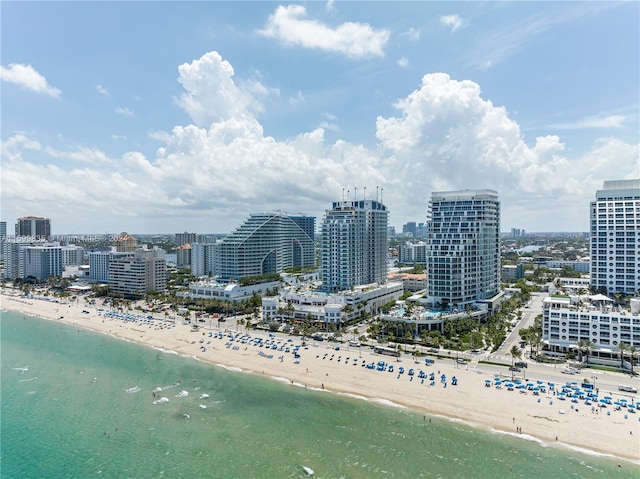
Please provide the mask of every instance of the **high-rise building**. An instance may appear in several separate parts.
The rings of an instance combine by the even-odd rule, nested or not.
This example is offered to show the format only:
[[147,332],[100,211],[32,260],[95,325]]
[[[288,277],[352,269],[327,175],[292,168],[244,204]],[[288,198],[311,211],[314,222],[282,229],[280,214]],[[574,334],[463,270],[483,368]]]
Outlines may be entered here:
[[303,268],[315,265],[315,246],[312,234],[316,218],[275,212],[269,213],[252,214],[242,225],[215,245],[214,262],[214,274],[223,280],[238,279],[249,276],[260,276],[265,274],[282,272],[285,268],[296,267]]
[[89,260],[89,282],[109,283],[109,263],[115,259],[134,255],[133,253],[117,252],[115,246],[109,251],[103,251],[91,252],[88,254]]
[[25,246],[22,252],[24,264],[24,278],[33,277],[40,280],[50,277],[54,277],[61,276],[63,271],[62,252],[62,247],[58,244],[53,244],[49,243],[42,245]]
[[185,231],[184,233],[179,233],[175,234],[175,240],[176,246],[181,246],[181,245],[194,243],[197,241],[197,237],[196,233],[189,233]]
[[322,230],[321,263],[322,290],[332,292],[344,291],[356,286],[375,283],[385,284],[387,279],[388,263],[388,226],[389,212],[386,206],[376,200],[346,200],[334,202],[331,210],[326,210]]
[[433,192],[429,203],[426,240],[427,246],[427,298],[433,304],[448,308],[455,308],[481,300],[488,300],[500,291],[500,204],[497,192],[492,190],[466,190],[462,191]]
[[196,277],[211,276],[214,274],[214,259],[215,243],[193,243],[191,246],[191,269],[192,275]]
[[138,240],[134,237],[123,231],[118,237],[114,238],[113,242],[116,248],[116,252],[125,252],[134,253],[138,247]]
[[192,246],[190,243],[186,243],[176,247],[176,267],[181,268],[191,269],[192,255]]
[[18,218],[15,228],[15,237],[32,237],[36,239],[43,239],[50,240],[51,234],[50,219],[48,218],[32,216]]
[[602,190],[596,190],[596,200],[591,202],[590,223],[591,269],[591,287],[607,294],[620,293],[634,295],[639,294],[640,286],[640,178],[630,180],[605,181]]
[[403,233],[404,235],[408,235],[412,237],[415,237],[417,232],[417,227],[416,222],[409,222],[403,225]]
[[125,297],[140,297],[148,292],[154,291],[163,292],[166,288],[167,274],[165,258],[157,256],[155,251],[150,250],[138,249],[133,256],[129,256],[113,259],[109,263],[109,286],[110,292],[116,295],[121,295]]
[[4,221],[0,221],[0,259],[4,259],[4,244],[6,240],[7,235],[6,226],[6,222]]

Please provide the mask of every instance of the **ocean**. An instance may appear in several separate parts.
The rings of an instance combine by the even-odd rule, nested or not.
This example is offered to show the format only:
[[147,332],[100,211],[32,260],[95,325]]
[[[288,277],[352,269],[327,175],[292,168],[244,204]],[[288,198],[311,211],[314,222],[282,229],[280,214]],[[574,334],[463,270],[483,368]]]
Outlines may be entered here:
[[476,429],[460,423],[385,404],[298,387],[263,376],[232,371],[185,357],[49,321],[2,312],[0,323],[1,371],[0,475],[3,479],[24,478],[142,478],[295,478],[307,476],[302,466],[314,469],[316,478],[593,478],[638,478],[640,467],[613,458],[582,453],[502,434]]

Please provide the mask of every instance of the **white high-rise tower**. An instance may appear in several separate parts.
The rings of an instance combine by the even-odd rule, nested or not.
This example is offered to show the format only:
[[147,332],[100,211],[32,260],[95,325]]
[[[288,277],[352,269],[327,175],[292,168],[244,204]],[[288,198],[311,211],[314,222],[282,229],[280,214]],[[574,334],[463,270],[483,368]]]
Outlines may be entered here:
[[478,300],[488,300],[500,291],[500,204],[497,192],[492,190],[465,190],[463,191],[433,192],[429,204],[427,228],[427,296],[431,302],[444,308],[458,308]]
[[326,211],[322,227],[321,270],[322,286],[323,290],[333,292],[346,290],[359,285],[376,283],[385,284],[387,279],[388,253],[388,240],[387,233],[389,210],[378,200],[344,200],[332,203],[332,209]]
[[605,181],[602,190],[596,190],[596,200],[591,203],[590,224],[591,257],[591,287],[606,294],[622,293],[636,295],[640,289],[640,178],[631,180]]

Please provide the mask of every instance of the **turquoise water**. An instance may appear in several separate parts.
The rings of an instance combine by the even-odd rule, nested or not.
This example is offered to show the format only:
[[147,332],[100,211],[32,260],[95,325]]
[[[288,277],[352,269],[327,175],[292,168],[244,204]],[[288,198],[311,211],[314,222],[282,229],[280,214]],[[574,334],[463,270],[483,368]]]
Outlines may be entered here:
[[[624,461],[619,469],[617,460],[571,452],[508,436],[490,433],[437,418],[424,418],[422,414],[284,384],[264,377],[229,371],[187,358],[56,323],[3,312],[0,323],[1,369],[1,478],[287,478],[306,477],[302,465],[313,468],[317,478],[433,478],[560,477],[637,478],[640,469]],[[153,404],[164,396],[169,402]]]

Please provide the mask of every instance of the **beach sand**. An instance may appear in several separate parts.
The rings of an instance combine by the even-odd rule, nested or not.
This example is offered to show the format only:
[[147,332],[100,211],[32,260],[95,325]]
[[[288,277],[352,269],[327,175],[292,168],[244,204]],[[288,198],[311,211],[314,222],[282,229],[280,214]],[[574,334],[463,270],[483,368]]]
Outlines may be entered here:
[[[340,394],[346,394],[399,407],[405,407],[427,415],[437,415],[464,422],[472,426],[514,435],[526,440],[537,440],[556,447],[567,447],[611,455],[640,464],[640,410],[635,414],[613,410],[611,406],[596,413],[591,407],[560,400],[542,393],[537,397],[530,391],[523,393],[485,386],[485,379],[491,379],[498,368],[483,364],[458,367],[452,360],[436,360],[432,366],[426,366],[423,360],[416,364],[410,356],[403,356],[399,362],[394,358],[372,354],[369,347],[335,349],[335,343],[309,341],[297,360],[293,354],[235,342],[227,348],[228,340],[209,336],[208,328],[193,332],[191,326],[178,322],[172,327],[160,317],[150,326],[104,316],[96,307],[83,304],[62,304],[39,299],[23,298],[11,289],[5,289],[1,297],[0,308],[56,321],[190,356],[215,364],[276,378],[294,385]],[[367,363],[384,361],[394,365],[394,372],[372,370],[361,366],[363,361]],[[428,378],[424,381],[417,376],[419,369],[437,376],[432,387]],[[268,339],[269,332],[251,330],[247,334]],[[413,380],[406,374],[409,368],[417,370]],[[440,380],[441,373],[447,376],[446,387]],[[281,334],[278,338],[286,342],[291,337]],[[405,367],[405,374],[398,375],[399,366]],[[459,383],[454,387],[450,379],[455,376]],[[295,344],[300,342],[300,337],[292,337]],[[532,380],[548,380],[543,377],[536,377]]]

